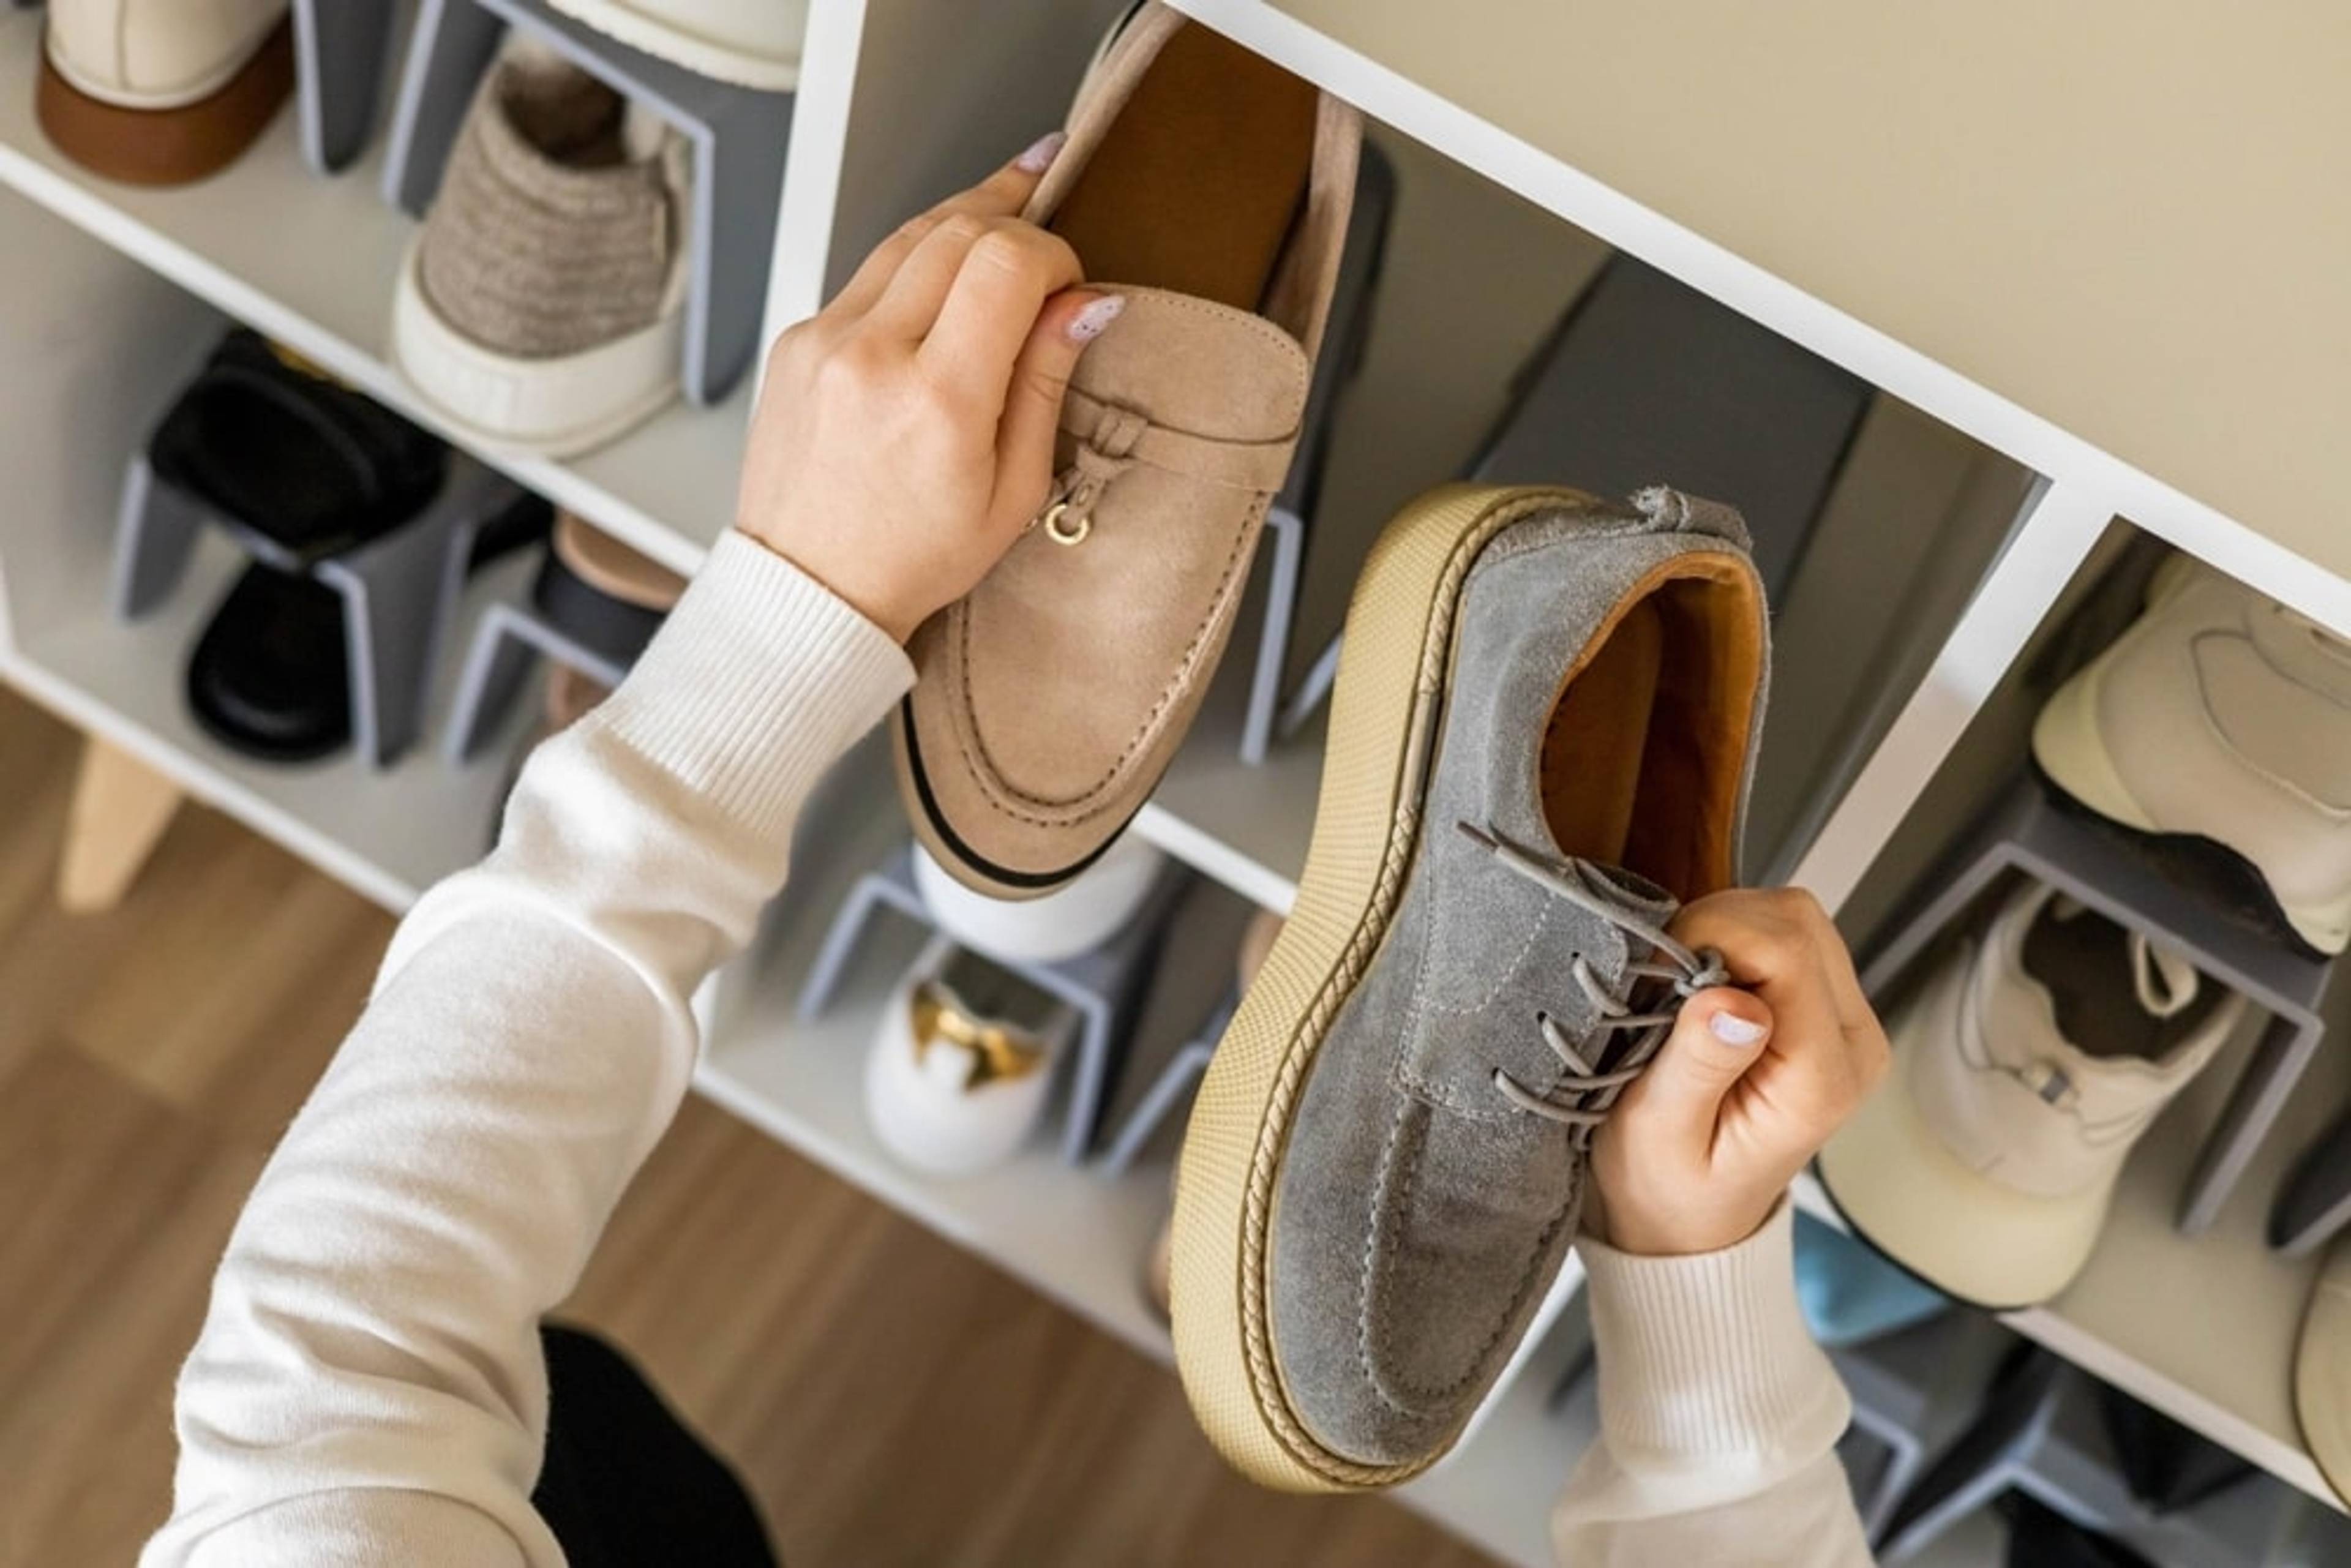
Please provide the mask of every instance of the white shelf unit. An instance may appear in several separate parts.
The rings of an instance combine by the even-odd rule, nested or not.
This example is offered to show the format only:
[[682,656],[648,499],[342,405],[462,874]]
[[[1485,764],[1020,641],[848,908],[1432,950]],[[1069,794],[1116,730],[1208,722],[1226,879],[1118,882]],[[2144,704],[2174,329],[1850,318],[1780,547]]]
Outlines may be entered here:
[[[2323,565],[2066,432],[1262,0],[1178,0],[1183,7],[1386,121],[1405,193],[1370,358],[1335,441],[1330,498],[1310,556],[1306,643],[1334,623],[1353,564],[1387,507],[1449,472],[1497,407],[1507,370],[1614,245],[1737,308],[1883,389],[1822,525],[1829,567],[1800,578],[1782,605],[1775,735],[1757,796],[1773,861],[1841,906],[1897,838],[1924,831],[1920,800],[2119,514],[2338,629],[2351,631],[2351,584]],[[481,848],[499,768],[447,768],[427,746],[381,775],[345,760],[280,769],[231,757],[187,721],[178,691],[184,649],[234,562],[213,548],[158,618],[126,628],[105,607],[110,526],[120,466],[226,316],[250,322],[429,427],[437,423],[382,357],[392,280],[415,226],[379,200],[373,162],[329,181],[300,166],[288,116],[229,172],[191,191],[145,192],[101,183],[56,156],[31,121],[38,16],[0,15],[0,674],[394,910]],[[1164,1161],[1109,1184],[1034,1152],[979,1182],[918,1179],[887,1162],[862,1125],[856,1071],[887,958],[869,958],[830,1018],[803,1030],[789,1010],[829,891],[895,828],[895,809],[837,786],[818,807],[789,915],[723,988],[699,1087],[714,1100],[1162,1359],[1166,1339],[1140,1300],[1135,1270],[1165,1203]],[[809,313],[871,244],[910,212],[982,172],[1051,123],[1110,10],[1108,0],[1008,0],[978,29],[948,0],[813,0],[767,312],[771,331]],[[2328,1496],[2294,1431],[2283,1381],[2308,1270],[2262,1251],[2258,1213],[2291,1138],[2274,1142],[2212,1234],[2189,1244],[2168,1230],[2169,1175],[2186,1134],[2168,1127],[2136,1162],[2101,1256],[2076,1291],[2018,1326],[2316,1495]],[[1238,659],[1137,830],[1247,899],[1284,909],[1303,861],[1322,758],[1311,734],[1258,770],[1237,763]],[[565,463],[482,455],[519,480],[670,565],[690,569],[730,517],[751,392],[712,410],[679,406],[613,445]],[[1587,1435],[1542,1410],[1559,1345],[1537,1341],[1469,1443],[1405,1497],[1510,1563],[1545,1563],[1544,1512]],[[475,601],[519,590],[512,566],[475,585]],[[2328,1081],[2296,1110],[2319,1118],[2342,1085]],[[1488,270],[1465,288],[1459,263],[1474,254]]]

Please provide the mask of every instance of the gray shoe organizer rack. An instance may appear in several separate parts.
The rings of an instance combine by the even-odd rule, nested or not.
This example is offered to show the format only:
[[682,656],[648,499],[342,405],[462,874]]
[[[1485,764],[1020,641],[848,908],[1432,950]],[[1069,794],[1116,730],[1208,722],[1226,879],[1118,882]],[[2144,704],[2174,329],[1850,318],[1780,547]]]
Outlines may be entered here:
[[1954,1307],[1921,1323],[1854,1345],[1828,1352],[1853,1400],[1852,1426],[1840,1448],[1866,1537],[1876,1539],[1932,1458],[1952,1443],[1980,1414],[1989,1379],[2019,1341],[1990,1315]]
[[[1167,922],[1191,874],[1171,862],[1130,920],[1101,946],[1069,959],[1050,963],[1026,963],[981,955],[1005,970],[1056,998],[1076,1012],[1081,1022],[1060,1147],[1063,1162],[1074,1166],[1084,1162],[1149,982]],[[852,960],[876,915],[891,911],[932,931],[938,928],[914,879],[913,845],[902,844],[860,878],[836,912],[795,1005],[799,1019],[809,1023],[823,1014],[850,969]]]
[[[1518,374],[1508,410],[1464,476],[1485,484],[1554,483],[1563,475],[1592,493],[1621,497],[1660,482],[1692,495],[1734,501],[1750,527],[1754,559],[1769,593],[1777,594],[1791,579],[1871,399],[1867,383],[1628,256],[1614,256]],[[1281,711],[1276,733],[1286,738],[1309,723],[1335,682],[1341,638],[1334,634]]]
[[521,27],[630,99],[652,105],[693,144],[692,211],[688,216],[689,282],[683,378],[685,397],[704,406],[723,401],[758,351],[793,101],[789,93],[758,91],[713,80],[626,46],[553,11],[540,0],[421,0],[396,100],[382,187],[387,202],[421,218],[433,198],[478,84],[509,27]]
[[2100,1408],[2101,1392],[2094,1378],[2037,1349],[1983,1400],[1980,1409],[1928,1465],[1871,1537],[1878,1562],[1889,1566],[1916,1560],[1957,1523],[2013,1490],[2077,1524],[2169,1568],[2252,1568],[2265,1564],[2342,1563],[2351,1554],[2351,1520],[2248,1466],[2241,1478],[2184,1507],[2164,1511],[2132,1494]]
[[2346,1112],[2297,1162],[2277,1197],[2270,1215],[2267,1237],[2272,1246],[2289,1257],[2302,1257],[2320,1248],[2351,1224],[2351,1112]]
[[157,477],[142,453],[130,463],[119,504],[110,601],[119,619],[134,620],[156,608],[182,580],[201,530],[214,523],[256,561],[279,570],[307,573],[343,599],[354,741],[358,754],[370,768],[385,768],[418,737],[439,642],[464,590],[473,545],[478,531],[521,495],[512,483],[454,450],[441,491],[421,515],[352,551],[307,565],[264,535]]
[[397,9],[396,0],[296,0],[293,10],[300,140],[305,160],[317,173],[332,175],[348,167],[363,151],[373,124],[381,92],[383,65],[392,54]]
[[2325,1027],[2319,1008],[2332,968],[2239,923],[2215,901],[2168,878],[2140,847],[2074,806],[2059,804],[2036,776],[2023,771],[1922,883],[1918,902],[1890,923],[1885,941],[1872,946],[1861,977],[1865,990],[1882,1004],[1917,957],[1964,918],[1994,884],[2013,873],[2046,883],[2109,919],[2179,950],[2204,976],[2241,994],[2269,1017],[2218,1123],[2208,1135],[2180,1197],[2175,1223],[2183,1233],[2194,1234],[2210,1225],[2290,1097],[2318,1046]]
[[573,669],[609,689],[620,685],[628,668],[584,644],[528,606],[500,601],[488,606],[477,621],[461,672],[443,745],[445,761],[460,767],[476,758],[500,729],[534,666],[543,657]]
[[[1852,1422],[1838,1448],[1864,1531],[1880,1563],[1916,1561],[1959,1522],[2011,1490],[2022,1491],[2094,1533],[2111,1536],[2169,1568],[2235,1568],[2351,1562],[2351,1521],[2273,1479],[2252,1472],[2169,1511],[2135,1496],[2107,1427],[2095,1380],[2022,1340],[1988,1313],[1957,1305],[1928,1321],[1828,1353],[1852,1398]],[[1588,1350],[1566,1370],[1549,1399],[1554,1417],[1589,1431],[1598,1431],[1596,1365]]]
[[1238,1005],[1241,988],[1236,984],[1225,994],[1194,1034],[1176,1051],[1123,1122],[1112,1134],[1096,1168],[1102,1176],[1113,1179],[1129,1170],[1157,1132],[1186,1107]]

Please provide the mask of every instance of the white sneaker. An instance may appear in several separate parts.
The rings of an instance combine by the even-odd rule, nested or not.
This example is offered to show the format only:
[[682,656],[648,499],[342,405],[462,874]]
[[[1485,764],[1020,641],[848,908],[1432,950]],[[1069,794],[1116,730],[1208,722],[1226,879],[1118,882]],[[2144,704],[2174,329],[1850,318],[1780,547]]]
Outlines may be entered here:
[[899,1161],[931,1175],[970,1176],[1010,1158],[1028,1139],[1044,1113],[1056,1063],[1075,1031],[1075,1010],[973,954],[941,939],[931,943],[886,1004],[868,1060],[865,1082],[868,1120],[880,1143]]
[[2339,1498],[2351,1499],[2351,1237],[2336,1242],[2325,1260],[2306,1310],[2298,1342],[2294,1382],[2296,1414],[2301,1429],[2313,1458]]
[[1100,859],[1062,886],[1038,898],[1016,901],[998,899],[967,887],[943,867],[918,841],[914,855],[914,881],[938,928],[964,946],[1008,963],[1055,963],[1097,949],[1116,936],[1139,914],[1164,873],[1168,860],[1165,853],[1131,831],[1122,835]]
[[2105,818],[2145,832],[2206,841],[2252,879],[2255,909],[2325,956],[2351,946],[2351,643],[2194,559],[2180,555],[2157,572],[2142,618],[2053,696],[2036,721],[2032,746],[2040,768],[2059,789]]
[[145,185],[175,185],[204,178],[230,163],[259,137],[295,87],[295,65],[287,0],[50,0],[34,102],[38,123],[58,151],[103,178]]
[[2088,1261],[2128,1151],[2165,1106],[2209,1063],[2244,1014],[2243,998],[2208,987],[2182,957],[2034,883],[2010,899],[1979,937],[1959,946],[1887,1024],[1896,1050],[1890,1080],[1820,1154],[1823,1186],[1857,1233],[1894,1260],[1955,1297],[1998,1311],[2036,1304],[2060,1292]]
[[798,83],[808,0],[550,0],[555,10],[576,18],[628,45],[714,78],[761,90],[792,90]]

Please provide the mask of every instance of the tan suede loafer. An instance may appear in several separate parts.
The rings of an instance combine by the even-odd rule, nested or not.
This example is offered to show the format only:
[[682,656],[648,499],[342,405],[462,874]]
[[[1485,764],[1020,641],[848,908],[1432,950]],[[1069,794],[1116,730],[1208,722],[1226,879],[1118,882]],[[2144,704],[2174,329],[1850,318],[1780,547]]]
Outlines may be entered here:
[[927,622],[911,645],[919,677],[893,730],[901,793],[925,847],[961,882],[999,898],[1035,897],[1070,880],[1102,852],[1146,800],[1184,737],[1227,643],[1268,503],[1283,483],[1299,429],[1353,197],[1362,129],[1355,111],[1226,39],[1155,4],[1140,11],[1103,56],[1073,106],[1067,141],[1026,213],[1074,246],[1092,285],[1126,297],[1126,309],[1080,362],[1061,420],[1059,478],[1030,531],[971,595]]

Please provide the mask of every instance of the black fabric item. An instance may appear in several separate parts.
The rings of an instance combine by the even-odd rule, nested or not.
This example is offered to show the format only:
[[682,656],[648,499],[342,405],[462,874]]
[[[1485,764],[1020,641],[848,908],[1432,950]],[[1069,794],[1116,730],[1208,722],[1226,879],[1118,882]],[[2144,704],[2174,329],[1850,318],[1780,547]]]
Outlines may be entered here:
[[336,591],[306,577],[255,563],[238,579],[207,625],[190,658],[186,677],[186,698],[200,727],[225,747],[266,761],[306,761],[328,756],[350,742],[351,718],[343,604]]
[[2253,1464],[2156,1410],[2104,1383],[2098,1385],[2099,1408],[2104,1426],[2132,1495],[2159,1514],[2180,1510],[2259,1473]]
[[240,327],[230,331],[166,414],[148,444],[149,463],[159,478],[208,503],[261,559],[289,571],[348,551],[394,528],[420,513],[439,490],[447,470],[448,451],[437,439],[355,391],[298,368],[280,357],[260,335]]
[[547,622],[588,648],[622,668],[632,666],[664,622],[666,612],[630,603],[602,591],[574,572],[553,549],[547,550],[532,590],[532,603]]
[[465,565],[469,574],[527,546],[545,540],[551,533],[555,514],[552,505],[536,493],[521,490],[507,506],[476,528]]
[[2005,1493],[1997,1505],[2010,1524],[2006,1561],[2010,1568],[2156,1568],[2149,1561],[2126,1546],[2092,1532],[2020,1492]]
[[755,1503],[728,1466],[687,1429],[623,1354],[589,1332],[545,1323],[540,1333],[549,1367],[550,1405],[545,1461],[532,1501],[565,1552],[570,1568],[644,1568],[656,1564],[690,1564],[696,1568],[772,1568],[777,1562]]
[[1981,1407],[1972,1420],[1904,1491],[1871,1544],[1882,1556],[1896,1560],[1919,1543],[1905,1538],[1927,1524],[1938,1509],[1981,1477],[2013,1448],[2048,1400],[2063,1364],[2050,1351],[2021,1342],[1995,1372]]

